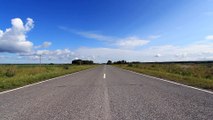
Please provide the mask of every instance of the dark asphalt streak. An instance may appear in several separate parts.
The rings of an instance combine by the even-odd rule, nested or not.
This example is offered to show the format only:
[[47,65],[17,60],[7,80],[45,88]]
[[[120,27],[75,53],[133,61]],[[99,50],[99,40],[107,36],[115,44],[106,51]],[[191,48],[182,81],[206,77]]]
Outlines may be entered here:
[[[160,120],[213,120],[213,94],[169,83],[153,78],[143,76],[124,70],[110,66],[99,66],[97,68],[83,71],[78,73],[61,78],[59,78],[36,85],[28,87],[2,94],[0,94],[0,120],[83,120],[126,120],[151,120],[155,119]],[[104,73],[106,77],[104,80]]]

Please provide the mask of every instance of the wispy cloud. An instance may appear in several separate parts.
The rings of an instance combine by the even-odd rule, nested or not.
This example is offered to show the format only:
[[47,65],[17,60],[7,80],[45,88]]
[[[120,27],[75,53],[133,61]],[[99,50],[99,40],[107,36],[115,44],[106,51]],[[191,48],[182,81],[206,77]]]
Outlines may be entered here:
[[92,33],[86,32],[77,32],[75,33],[84,37],[93,39],[101,41],[111,41],[113,38],[114,40],[114,38],[107,36],[106,36],[99,34]]
[[109,36],[104,35],[95,33],[94,32],[84,31],[79,31],[72,29],[62,26],[59,26],[58,28],[67,32],[71,32],[70,33],[78,35],[83,37],[86,38],[97,40],[102,41],[111,41],[115,39],[116,39],[116,38]]
[[161,37],[161,35],[151,35],[147,38],[152,40],[153,39],[157,39]]
[[136,36],[130,36],[122,38],[120,37],[113,36],[109,36],[101,34],[93,33],[92,32],[80,31],[73,30],[65,27],[61,27],[61,25],[59,28],[68,32],[70,32],[81,36],[87,38],[96,40],[105,42],[106,43],[109,45],[115,46],[119,48],[126,49],[132,49],[143,46],[149,43],[151,40],[160,38],[162,36],[158,35],[154,35],[148,36],[148,38],[147,39],[143,39]]
[[36,49],[43,48],[47,48],[52,45],[52,43],[47,41],[46,41],[44,42],[42,43],[44,44],[37,46],[35,46]]
[[130,49],[134,48],[146,45],[147,44],[151,41],[149,40],[141,39],[137,37],[133,37],[135,36],[131,37],[125,38],[115,41],[117,42],[113,43],[121,48],[129,48],[127,49],[132,48]]

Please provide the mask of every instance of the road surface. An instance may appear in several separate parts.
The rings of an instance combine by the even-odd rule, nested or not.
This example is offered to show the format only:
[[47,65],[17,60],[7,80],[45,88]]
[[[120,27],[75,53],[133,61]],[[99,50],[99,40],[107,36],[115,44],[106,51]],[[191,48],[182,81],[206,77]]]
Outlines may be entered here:
[[54,79],[43,83],[5,93],[0,93],[0,120],[154,120],[152,119],[161,120],[213,120],[213,94],[170,83],[153,78],[143,76],[111,66],[100,66],[96,68],[87,70],[61,78]]

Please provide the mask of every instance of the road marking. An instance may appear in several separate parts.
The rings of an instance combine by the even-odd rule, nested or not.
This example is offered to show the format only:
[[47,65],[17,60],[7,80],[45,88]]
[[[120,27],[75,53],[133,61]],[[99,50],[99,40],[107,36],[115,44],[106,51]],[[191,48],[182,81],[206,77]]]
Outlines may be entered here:
[[105,79],[106,78],[106,74],[104,72],[103,78]]
[[0,95],[3,94],[18,90],[20,89],[29,87],[43,83],[57,79],[63,78],[69,76],[73,76],[71,75],[77,74],[84,71],[94,69],[97,67],[89,69],[88,69],[80,71],[65,75],[53,78],[49,79],[39,82],[27,85],[13,89],[4,91],[2,92],[0,92]]
[[[105,120],[111,120],[112,119],[111,114],[110,104],[109,97],[108,87],[107,86],[106,80],[105,77],[103,81],[104,95],[104,110],[105,110],[104,114]],[[106,78],[105,74],[104,75]]]
[[172,81],[171,81],[164,79],[152,76],[143,74],[141,73],[139,73],[125,69],[121,69],[124,70],[125,70],[132,73],[143,76],[150,78],[158,79],[159,80],[169,83],[184,87],[190,88],[196,90],[204,92],[211,94],[213,94],[213,92],[208,90],[206,90],[199,88],[194,87],[186,85]]
[[108,89],[105,85],[104,90],[104,101],[105,113],[104,111],[105,116],[105,120],[111,120],[112,119],[111,116],[110,104],[109,101]]

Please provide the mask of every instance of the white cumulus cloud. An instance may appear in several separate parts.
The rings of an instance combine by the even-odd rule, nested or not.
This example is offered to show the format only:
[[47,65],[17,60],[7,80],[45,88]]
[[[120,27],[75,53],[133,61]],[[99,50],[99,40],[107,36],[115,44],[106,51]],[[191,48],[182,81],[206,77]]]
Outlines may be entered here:
[[33,47],[33,43],[28,40],[27,39],[27,35],[26,37],[27,32],[28,32],[33,28],[34,24],[34,23],[33,19],[29,18],[28,17],[25,25],[22,20],[19,18],[15,18],[11,20],[12,27],[10,28],[8,28],[4,31],[0,29],[0,52],[18,53],[27,52],[31,51],[32,47]]
[[161,54],[157,54],[153,57],[161,57]]
[[[140,49],[142,50],[129,49],[125,49],[121,48],[117,49],[109,48],[80,48],[74,52],[78,53],[77,54],[82,56],[89,55],[93,55],[95,56],[97,61],[95,62],[105,62],[109,59],[115,61],[125,59],[123,60],[132,61],[146,61],[144,62],[151,61],[181,61],[200,60],[212,60],[213,52],[213,44],[211,43],[206,44],[202,43],[204,44],[192,44],[184,46],[167,45],[153,46],[148,48]],[[163,58],[162,56],[163,53]]]
[[29,56],[29,58],[34,60],[39,58],[39,56],[42,56],[43,59],[52,60],[70,60],[74,58],[75,56],[74,57],[74,52],[70,51],[72,50],[66,49],[58,49],[56,50],[39,50],[29,53],[20,54],[20,56]]
[[207,37],[206,35],[206,40],[213,40],[213,35],[208,35]]

